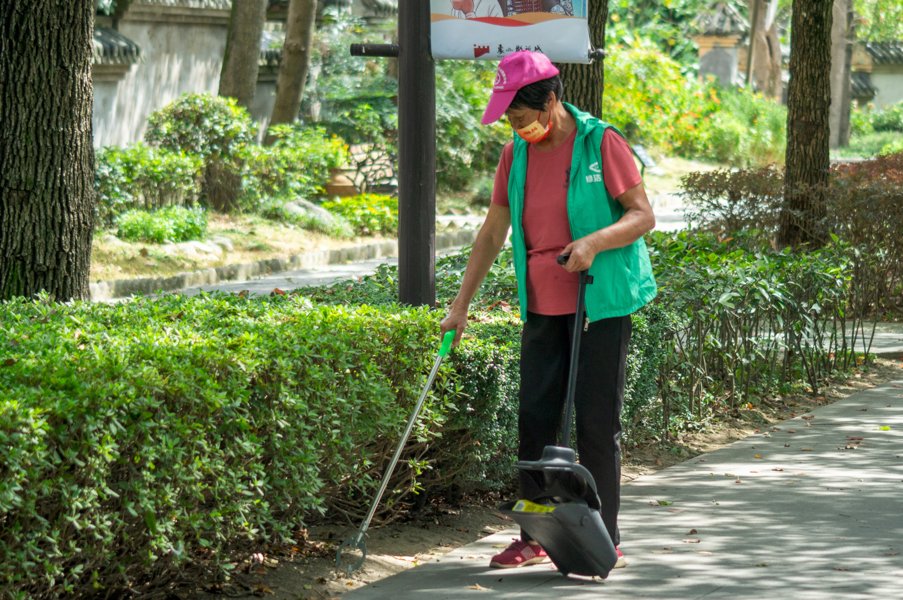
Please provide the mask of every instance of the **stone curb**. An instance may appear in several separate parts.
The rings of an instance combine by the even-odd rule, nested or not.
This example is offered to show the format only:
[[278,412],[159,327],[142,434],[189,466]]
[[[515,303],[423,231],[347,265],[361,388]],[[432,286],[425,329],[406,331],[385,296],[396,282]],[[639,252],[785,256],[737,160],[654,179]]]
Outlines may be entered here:
[[[146,295],[226,282],[244,281],[272,274],[306,268],[380,258],[396,257],[398,253],[398,240],[388,240],[344,248],[312,251],[283,258],[272,258],[249,263],[236,264],[181,273],[172,276],[159,278],[141,278],[101,281],[90,284],[91,299],[96,302],[137,295]],[[457,231],[448,231],[435,234],[435,250],[442,250],[470,244],[475,240],[477,229],[462,229]]]

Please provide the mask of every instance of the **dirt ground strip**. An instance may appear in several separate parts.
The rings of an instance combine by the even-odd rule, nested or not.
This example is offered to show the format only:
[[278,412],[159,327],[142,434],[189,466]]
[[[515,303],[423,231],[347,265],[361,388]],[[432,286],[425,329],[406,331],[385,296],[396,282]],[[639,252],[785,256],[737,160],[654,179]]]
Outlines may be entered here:
[[[279,600],[324,600],[338,598],[349,591],[434,559],[456,548],[513,526],[513,522],[495,509],[501,498],[469,499],[461,506],[430,504],[408,521],[370,529],[367,542],[368,555],[365,567],[349,576],[336,571],[335,554],[338,544],[356,531],[357,525],[313,527],[299,535],[298,545],[288,548],[264,548],[235,557],[237,564],[234,576],[224,584],[195,581],[188,582],[175,592],[174,597],[210,600],[223,597],[247,599],[263,597]],[[903,373],[903,361],[879,359],[867,372],[857,374],[848,380],[831,384],[818,396],[805,395],[773,399],[758,407],[744,407],[729,420],[712,426],[703,431],[684,434],[666,444],[655,442],[625,450],[622,473],[625,482],[713,450],[745,437],[782,420],[802,414],[815,407],[834,402],[857,392],[900,377]]]

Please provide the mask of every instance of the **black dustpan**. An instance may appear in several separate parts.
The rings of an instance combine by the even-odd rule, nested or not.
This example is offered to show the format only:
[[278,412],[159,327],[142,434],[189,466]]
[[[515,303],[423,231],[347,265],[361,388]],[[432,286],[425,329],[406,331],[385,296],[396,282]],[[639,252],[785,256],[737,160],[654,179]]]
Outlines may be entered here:
[[534,473],[541,484],[541,492],[534,497],[504,504],[499,509],[512,518],[542,546],[560,572],[565,575],[572,574],[606,577],[617,561],[617,553],[599,512],[600,502],[596,485],[591,473],[576,461],[575,451],[568,446],[569,441],[571,414],[573,410],[584,302],[585,285],[592,282],[586,272],[581,272],[572,346],[565,411],[561,432],[561,446],[546,446],[539,461],[519,461],[516,465],[518,469]]

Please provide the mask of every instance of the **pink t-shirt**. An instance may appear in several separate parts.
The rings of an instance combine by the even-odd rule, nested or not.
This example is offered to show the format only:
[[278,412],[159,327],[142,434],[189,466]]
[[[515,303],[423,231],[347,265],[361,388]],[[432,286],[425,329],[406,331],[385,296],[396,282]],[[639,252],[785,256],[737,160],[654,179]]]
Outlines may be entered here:
[[[527,251],[527,287],[528,311],[544,315],[559,315],[575,313],[578,279],[577,273],[569,273],[557,263],[557,255],[572,241],[566,206],[575,130],[562,144],[550,150],[540,150],[531,144],[528,148],[528,161],[525,188],[523,226]],[[642,181],[627,141],[609,128],[603,136],[601,151],[605,187],[615,199]],[[491,202],[508,207],[508,181],[513,158],[513,143],[509,143],[504,147],[496,172]]]

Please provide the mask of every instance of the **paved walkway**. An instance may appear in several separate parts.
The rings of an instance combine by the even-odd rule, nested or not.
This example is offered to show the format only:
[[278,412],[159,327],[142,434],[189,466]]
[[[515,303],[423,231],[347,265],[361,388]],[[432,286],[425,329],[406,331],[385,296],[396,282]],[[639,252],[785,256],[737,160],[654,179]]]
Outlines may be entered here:
[[348,600],[474,598],[527,600],[609,598],[711,599],[716,598],[783,598],[797,600],[903,598],[903,379],[850,397],[719,450],[631,482],[623,487],[621,521],[623,548],[630,565],[612,572],[606,581],[562,576],[549,564],[505,571],[486,568],[490,556],[517,534],[514,528],[461,548],[437,560],[348,593]]

